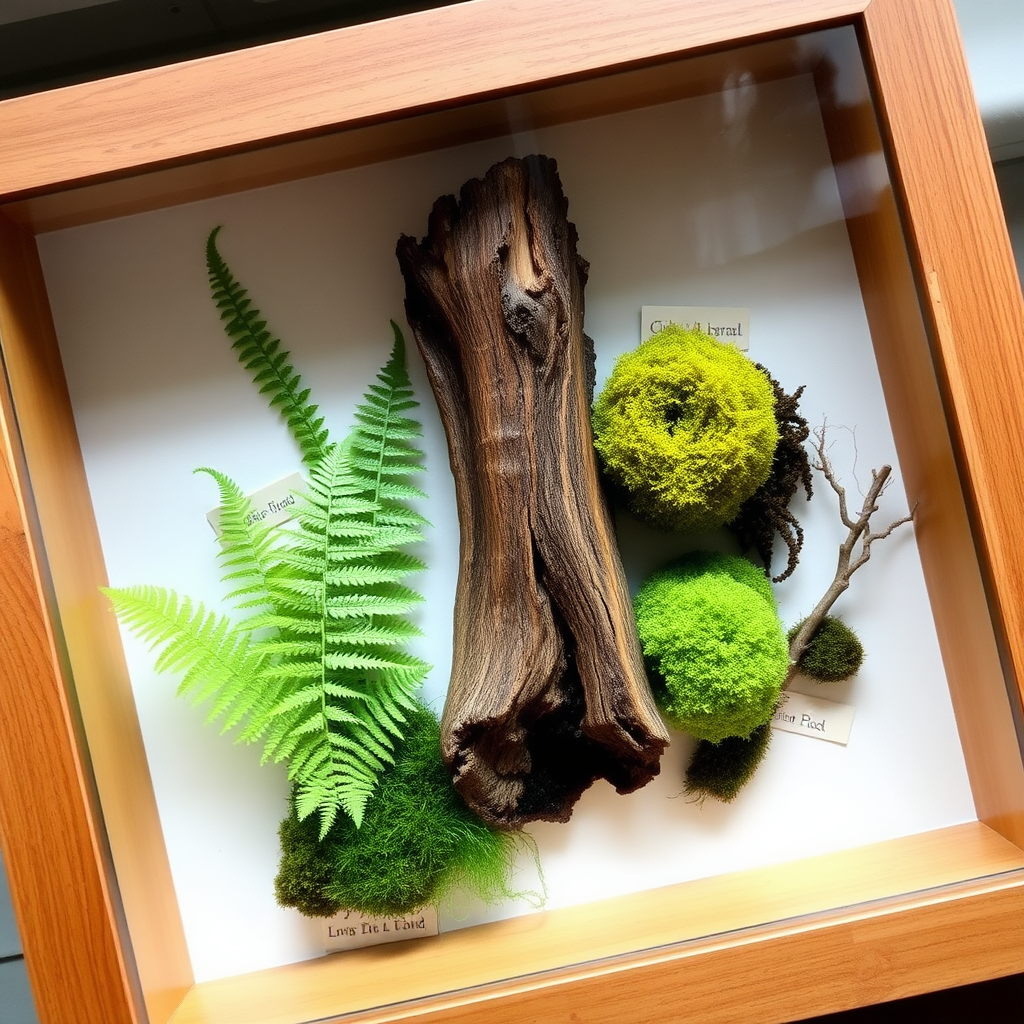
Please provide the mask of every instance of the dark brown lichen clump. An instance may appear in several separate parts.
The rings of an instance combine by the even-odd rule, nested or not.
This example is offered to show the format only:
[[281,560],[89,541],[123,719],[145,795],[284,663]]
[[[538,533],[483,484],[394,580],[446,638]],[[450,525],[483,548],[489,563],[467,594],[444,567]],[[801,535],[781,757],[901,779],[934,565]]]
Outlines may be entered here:
[[766,574],[770,576],[772,553],[776,535],[780,536],[788,549],[787,568],[779,575],[772,577],[773,582],[780,582],[789,577],[796,568],[803,542],[803,530],[789,503],[802,485],[808,500],[812,497],[812,477],[809,459],[803,444],[809,435],[809,424],[798,412],[799,400],[804,389],[802,385],[792,394],[787,394],[766,369],[758,363],[759,368],[771,383],[775,397],[775,414],[779,436],[768,478],[741,507],[738,515],[727,525],[738,540],[744,552],[753,549],[763,563]]

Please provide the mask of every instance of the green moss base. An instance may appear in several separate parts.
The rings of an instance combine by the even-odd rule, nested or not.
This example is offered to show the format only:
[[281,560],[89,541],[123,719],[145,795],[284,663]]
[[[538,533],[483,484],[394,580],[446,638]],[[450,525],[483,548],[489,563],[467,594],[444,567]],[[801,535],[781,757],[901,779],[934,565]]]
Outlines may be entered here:
[[441,903],[454,889],[463,888],[490,902],[515,897],[508,884],[517,853],[517,837],[492,830],[468,809],[453,787],[441,758],[438,721],[428,709],[422,708],[409,716],[406,739],[396,752],[396,763],[383,770],[376,790],[368,802],[362,826],[357,829],[348,817],[339,816],[324,840],[318,840],[319,820],[317,814],[299,821],[294,808],[280,826],[282,857],[275,886],[278,902],[311,917],[331,916],[343,908],[371,915],[400,915],[430,904]]
[[753,775],[768,751],[771,738],[770,723],[765,723],[754,730],[748,738],[729,737],[716,744],[703,740],[697,745],[686,772],[684,792],[702,799],[710,797],[723,802],[732,802]]

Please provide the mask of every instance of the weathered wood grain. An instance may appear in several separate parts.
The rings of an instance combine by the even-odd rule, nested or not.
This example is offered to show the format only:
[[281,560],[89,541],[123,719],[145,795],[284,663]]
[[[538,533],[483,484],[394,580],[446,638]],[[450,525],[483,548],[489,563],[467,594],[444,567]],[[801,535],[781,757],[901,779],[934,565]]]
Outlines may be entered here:
[[593,349],[583,332],[583,294],[589,266],[576,252],[576,237],[553,159],[508,159],[464,186],[459,199],[448,195],[436,201],[422,245],[405,235],[397,251],[407,286],[406,311],[423,355],[446,429],[462,532],[452,677],[442,722],[442,749],[458,790],[486,821],[513,828],[533,819],[567,821],[578,797],[595,779],[606,778],[622,793],[641,787],[655,775],[668,736],[650,695],[612,527],[598,481],[589,420],[593,380]]

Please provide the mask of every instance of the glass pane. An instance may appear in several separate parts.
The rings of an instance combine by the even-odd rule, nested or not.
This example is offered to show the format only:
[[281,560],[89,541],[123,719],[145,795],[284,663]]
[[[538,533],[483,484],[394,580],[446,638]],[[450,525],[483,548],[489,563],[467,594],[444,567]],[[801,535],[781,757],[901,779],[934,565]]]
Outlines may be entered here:
[[[432,203],[508,157],[540,153],[555,158],[588,272],[585,328],[596,348],[598,392],[620,356],[640,344],[643,306],[738,309],[718,326],[749,343],[748,354],[794,395],[811,427],[827,426],[828,455],[856,510],[876,468],[894,467],[874,522],[881,530],[909,508],[847,221],[893,199],[881,150],[835,165],[822,117],[822,103],[855,110],[868,96],[851,29],[712,59],[683,74],[673,67],[496,103],[506,128],[471,128],[466,140],[307,179],[40,236],[40,248],[111,584],[158,584],[227,611],[208,514],[217,491],[196,467],[215,466],[252,492],[302,469],[295,443],[240,369],[208,295],[203,243],[218,224],[221,252],[292,356],[335,438],[350,429],[355,404],[389,354],[391,318],[403,324],[404,285],[393,253],[400,234],[423,237]],[[683,776],[697,740],[674,730],[657,779],[628,797],[601,781],[585,793],[567,824],[530,824],[543,874],[522,854],[513,887],[546,896],[546,909],[554,910],[865,846],[974,821],[976,814],[914,532],[908,525],[878,544],[834,610],[860,635],[868,656],[855,678],[826,688],[799,677],[791,691],[851,706],[855,716],[847,744],[776,730],[767,760],[734,802],[696,801],[683,792]],[[192,961],[198,982],[295,962],[323,953],[322,924],[276,906],[277,826],[287,810],[288,782],[281,766],[261,767],[258,747],[232,745],[174,693],[175,679],[157,674],[147,645],[126,633],[125,648]],[[419,508],[433,525],[417,553],[430,567],[414,583],[427,599],[414,616],[424,635],[410,649],[433,665],[423,696],[440,713],[449,677],[460,523],[443,430],[422,363],[406,330],[427,466]],[[784,626],[797,624],[829,587],[845,534],[832,489],[818,472],[813,500],[793,502],[806,537],[797,570],[773,590]],[[739,551],[729,531],[669,536],[617,509],[616,520],[622,559],[632,591],[660,566],[689,550]],[[528,898],[491,905],[462,897],[441,910],[442,932],[536,912]],[[708,921],[704,934],[768,921],[752,903],[748,913]],[[777,543],[771,569],[782,571],[787,552]],[[793,903],[792,914],[824,908]]]

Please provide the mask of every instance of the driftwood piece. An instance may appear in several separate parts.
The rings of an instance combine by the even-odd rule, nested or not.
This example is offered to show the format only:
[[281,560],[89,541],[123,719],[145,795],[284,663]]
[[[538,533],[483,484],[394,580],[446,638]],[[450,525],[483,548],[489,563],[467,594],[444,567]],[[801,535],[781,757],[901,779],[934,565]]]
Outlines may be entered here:
[[[853,518],[848,509],[846,490],[840,483],[827,454],[826,428],[825,424],[814,431],[816,460],[811,465],[822,474],[838,498],[839,518],[848,533],[840,545],[834,578],[813,610],[804,620],[790,643],[788,670],[781,689],[787,690],[800,672],[799,662],[836,601],[850,586],[852,575],[870,559],[873,542],[885,539],[901,526],[914,520],[916,505],[909,514],[894,521],[881,531],[872,531],[871,518],[878,510],[878,502],[891,478],[891,466],[886,464],[877,470],[871,469],[872,480],[857,517]],[[716,745],[704,739],[699,742],[688,766],[684,790],[702,803],[709,796],[727,802],[732,801],[752,776],[768,751],[771,735],[770,722],[756,728],[749,738],[731,737]]]
[[827,454],[825,424],[814,432],[817,461],[812,465],[823,475],[838,498],[840,520],[849,532],[839,548],[836,572],[832,582],[813,610],[806,618],[790,644],[789,666],[783,689],[787,689],[799,673],[799,661],[834,604],[849,587],[853,574],[870,559],[872,543],[885,539],[899,527],[913,520],[916,507],[909,514],[894,521],[881,531],[873,532],[871,528],[871,518],[878,510],[878,502],[890,479],[891,467],[887,463],[878,470],[871,469],[872,481],[855,520],[848,511],[845,488],[840,484]]
[[576,237],[553,159],[536,156],[505,161],[463,186],[460,197],[444,196],[435,203],[424,242],[403,235],[396,250],[407,287],[406,311],[424,359],[446,431],[461,525],[460,567],[455,608],[453,670],[442,722],[442,751],[458,790],[477,813],[497,827],[514,828],[530,820],[567,821],[580,794],[597,778],[606,778],[621,792],[631,792],[655,776],[668,737],[649,691],[611,521],[598,480],[589,417],[593,386],[593,351],[581,328],[588,264],[576,253]]

